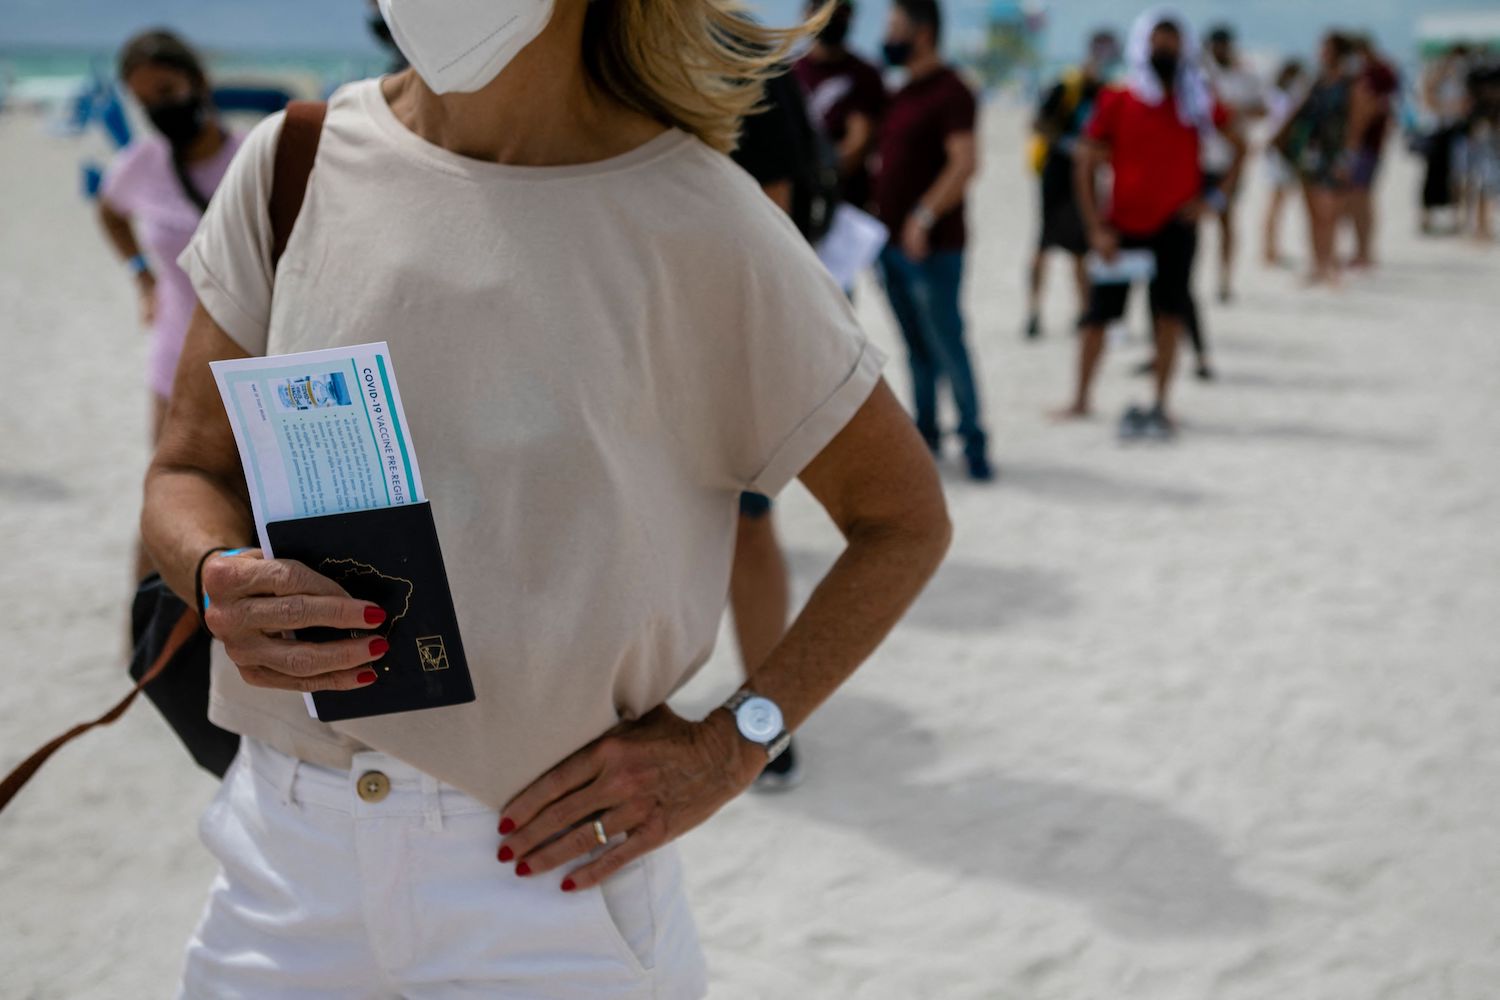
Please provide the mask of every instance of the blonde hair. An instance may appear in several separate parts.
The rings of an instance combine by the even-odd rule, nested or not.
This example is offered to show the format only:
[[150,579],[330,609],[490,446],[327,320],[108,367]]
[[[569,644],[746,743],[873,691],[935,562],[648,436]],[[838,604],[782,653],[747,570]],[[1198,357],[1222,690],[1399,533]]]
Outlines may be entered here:
[[840,0],[829,0],[803,24],[788,28],[772,28],[755,23],[739,0],[589,0],[583,35],[583,61],[595,83],[620,102],[661,122],[684,130],[721,152],[731,152],[737,144],[742,119],[760,107],[765,81],[783,71],[790,54],[800,41],[821,29]]

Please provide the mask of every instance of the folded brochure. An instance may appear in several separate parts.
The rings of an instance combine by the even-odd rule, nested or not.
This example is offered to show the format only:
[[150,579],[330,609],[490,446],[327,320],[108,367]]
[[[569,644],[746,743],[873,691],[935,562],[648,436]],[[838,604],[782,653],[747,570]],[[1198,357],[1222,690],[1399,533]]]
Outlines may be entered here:
[[[295,558],[339,583],[354,597],[379,603],[388,617],[376,631],[390,640],[390,650],[377,665],[377,682],[355,691],[310,693],[304,697],[312,717],[330,721],[469,702],[474,698],[430,506],[426,499],[387,345],[383,342],[286,355],[212,362],[211,367],[238,445],[259,541],[267,557]],[[343,636],[337,629],[310,629],[298,635],[314,642]]]

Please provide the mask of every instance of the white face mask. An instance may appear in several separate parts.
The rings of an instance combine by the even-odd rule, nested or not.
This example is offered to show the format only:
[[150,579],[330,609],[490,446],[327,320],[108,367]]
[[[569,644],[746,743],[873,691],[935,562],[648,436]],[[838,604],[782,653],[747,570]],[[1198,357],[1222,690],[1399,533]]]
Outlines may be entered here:
[[494,80],[507,64],[545,29],[553,12],[554,0],[379,0],[380,10],[396,44],[416,72],[435,93],[475,92]]

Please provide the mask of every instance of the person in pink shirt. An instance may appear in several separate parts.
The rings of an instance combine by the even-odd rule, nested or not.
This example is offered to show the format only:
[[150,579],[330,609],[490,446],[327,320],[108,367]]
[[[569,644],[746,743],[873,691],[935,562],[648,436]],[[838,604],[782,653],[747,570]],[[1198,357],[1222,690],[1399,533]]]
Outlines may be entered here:
[[167,31],[148,31],[128,41],[119,58],[119,77],[144,109],[154,129],[134,140],[121,152],[105,175],[98,208],[105,233],[133,275],[140,299],[142,322],[151,330],[148,381],[156,400],[152,435],[159,426],[195,298],[190,283],[176,261],[196,229],[208,201],[224,174],[243,137],[227,131],[217,120],[207,76],[197,55],[180,39]]
[[[212,103],[211,88],[199,57],[180,38],[166,31],[146,31],[124,45],[119,60],[119,78],[144,109],[154,129],[133,141],[119,154],[104,178],[98,210],[106,236],[132,275],[139,296],[141,321],[150,331],[147,378],[152,394],[151,436],[154,444],[162,424],[179,356],[196,299],[188,278],[177,263],[243,138],[220,125]],[[137,553],[137,580],[150,571],[149,563]]]

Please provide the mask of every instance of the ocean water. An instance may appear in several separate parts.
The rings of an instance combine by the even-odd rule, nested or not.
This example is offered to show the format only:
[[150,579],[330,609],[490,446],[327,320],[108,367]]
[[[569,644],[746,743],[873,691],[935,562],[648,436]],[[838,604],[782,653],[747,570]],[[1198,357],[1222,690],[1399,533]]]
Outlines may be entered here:
[[[207,50],[204,55],[211,76],[221,83],[236,80],[296,80],[321,91],[346,81],[379,74],[388,67],[385,57],[367,52],[243,52]],[[66,97],[91,79],[113,77],[116,53],[112,50],[85,48],[0,48],[0,93],[44,99]]]

